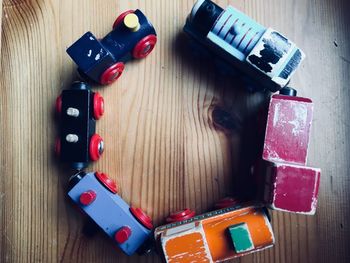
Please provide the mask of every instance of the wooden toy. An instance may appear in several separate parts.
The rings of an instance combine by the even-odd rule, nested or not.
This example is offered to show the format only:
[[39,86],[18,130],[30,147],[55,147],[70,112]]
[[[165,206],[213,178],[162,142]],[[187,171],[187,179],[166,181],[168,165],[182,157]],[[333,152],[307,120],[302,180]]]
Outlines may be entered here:
[[[274,237],[269,220],[261,206],[252,205],[250,206],[233,206],[210,212],[180,221],[161,226],[156,228],[154,234],[156,240],[160,245],[162,251],[166,262],[219,262],[238,257],[270,247],[274,244]],[[221,205],[226,202],[231,203],[224,200]]]
[[122,251],[128,255],[134,254],[149,238],[153,227],[151,219],[139,208],[131,207],[117,194],[117,184],[104,173],[85,173],[81,172],[70,178],[70,189],[68,195],[76,205],[82,209],[113,241]]
[[254,79],[256,84],[254,87],[256,90],[265,89],[275,92],[286,86],[294,72],[304,58],[304,53],[292,42],[280,33],[273,29],[264,27],[243,13],[231,6],[229,6],[224,10],[213,2],[208,0],[198,0],[193,7],[184,27],[184,32],[188,34],[194,41],[200,45],[200,49],[204,48],[212,53],[214,60],[220,59],[225,62],[219,65],[225,64],[238,70],[243,73],[250,79]]
[[69,55],[77,65],[79,74],[88,80],[104,85],[110,84],[119,78],[124,69],[124,64],[133,58],[138,59],[144,58],[151,53],[157,41],[156,32],[152,25],[143,13],[138,10],[129,10],[121,14],[115,21],[113,25],[113,30],[102,39],[98,39],[90,32],[86,33],[66,50]]
[[56,112],[60,120],[60,135],[56,142],[56,146],[55,148],[57,156],[63,161],[69,163],[72,168],[80,170],[86,167],[92,161],[97,161],[103,153],[104,147],[103,139],[99,135],[95,133],[96,127],[96,120],[100,119],[104,112],[104,101],[102,96],[97,92],[93,92],[90,90],[90,86],[82,82],[74,82],[69,89],[62,91],[61,95],[56,100]]
[[255,168],[255,173],[259,183],[265,185],[260,187],[263,191],[260,197],[272,209],[305,214],[314,214],[316,209],[321,169],[306,166],[313,110],[313,104],[311,100],[307,98],[297,97],[295,90],[288,88],[284,88],[281,94],[272,96],[269,105],[263,149],[262,154],[262,160]]

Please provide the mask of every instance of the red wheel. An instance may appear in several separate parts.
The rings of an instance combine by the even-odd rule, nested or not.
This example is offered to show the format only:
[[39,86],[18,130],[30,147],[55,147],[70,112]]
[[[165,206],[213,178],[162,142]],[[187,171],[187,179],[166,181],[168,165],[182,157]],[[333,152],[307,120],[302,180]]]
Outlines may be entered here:
[[95,119],[97,120],[101,118],[104,113],[104,100],[102,96],[97,92],[94,93],[93,102],[93,114]]
[[120,77],[124,69],[124,63],[120,62],[114,64],[104,71],[105,72],[101,75],[100,82],[102,85],[106,85],[110,84],[116,80]]
[[62,95],[61,95],[56,98],[55,109],[57,114],[60,115],[62,111]]
[[185,208],[185,209],[171,213],[166,219],[166,222],[170,223],[182,221],[188,219],[189,219],[195,216],[195,212],[187,208]]
[[104,144],[103,139],[97,134],[95,134],[91,137],[90,142],[89,149],[89,153],[91,160],[96,161],[99,159],[103,152],[104,148]]
[[145,37],[138,42],[134,48],[132,54],[134,58],[139,59],[144,58],[151,53],[157,41],[157,37],[156,36],[152,34]]
[[127,226],[124,226],[118,230],[115,234],[114,237],[115,241],[119,244],[123,244],[124,243],[128,240],[132,233],[131,229]]
[[96,197],[96,192],[92,190],[88,190],[88,191],[82,193],[79,198],[80,203],[85,206],[89,205],[95,201]]
[[115,21],[113,25],[113,29],[114,29],[124,20],[125,16],[131,13],[134,13],[134,10],[130,10],[126,11],[119,15]]
[[60,138],[56,138],[55,145],[55,153],[57,157],[60,157],[61,149],[61,142]]
[[153,227],[152,221],[150,217],[144,212],[143,211],[142,209],[138,208],[131,207],[130,210],[130,211],[135,218],[144,226],[149,229],[152,229]]
[[96,171],[95,176],[100,183],[110,191],[114,194],[117,194],[118,190],[118,188],[116,182],[112,179],[108,177],[105,173],[101,173],[97,172]]
[[235,199],[231,197],[228,197],[224,198],[220,200],[216,203],[214,207],[216,208],[214,209],[221,209],[230,207],[234,206],[238,204],[238,201]]

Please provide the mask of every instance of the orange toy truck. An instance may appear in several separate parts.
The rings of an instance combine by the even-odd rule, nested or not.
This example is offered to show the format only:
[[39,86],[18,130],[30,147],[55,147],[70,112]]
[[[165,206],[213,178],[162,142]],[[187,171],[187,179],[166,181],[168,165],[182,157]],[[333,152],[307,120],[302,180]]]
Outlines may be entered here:
[[155,237],[162,250],[166,262],[175,262],[179,263],[192,262],[219,262],[238,257],[270,247],[274,245],[274,237],[269,219],[262,207],[254,205],[249,206],[237,206],[225,208],[203,214],[178,222],[168,224],[155,229]]

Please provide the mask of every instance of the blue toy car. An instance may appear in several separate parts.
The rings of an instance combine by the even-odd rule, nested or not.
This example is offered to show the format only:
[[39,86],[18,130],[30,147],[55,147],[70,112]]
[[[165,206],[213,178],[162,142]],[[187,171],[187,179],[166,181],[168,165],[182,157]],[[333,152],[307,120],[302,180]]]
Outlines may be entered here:
[[145,57],[150,54],[156,44],[157,40],[156,32],[152,25],[141,11],[137,9],[136,11],[130,10],[123,13],[116,19],[113,25],[113,30],[102,39],[98,39],[90,32],[85,33],[83,36],[67,49],[67,52],[73,60],[78,65],[78,71],[82,77],[99,84],[106,85],[111,83],[118,79],[124,70],[124,63],[133,58],[140,59]]
[[104,173],[87,173],[81,172],[71,177],[70,182],[70,189],[67,194],[73,201],[77,205],[105,232],[122,251],[128,255],[132,255],[136,252],[149,241],[153,227],[151,219],[139,208],[130,207],[117,193],[117,184]]
[[303,52],[292,42],[278,32],[270,28],[266,28],[235,8],[229,6],[224,10],[213,2],[208,0],[198,0],[194,6],[188,17],[183,30],[203,48],[210,51],[214,56],[224,60],[228,67],[233,67],[245,74],[249,78],[253,79],[260,87],[255,87],[255,89],[266,89],[275,92],[287,85],[293,73],[304,58]]

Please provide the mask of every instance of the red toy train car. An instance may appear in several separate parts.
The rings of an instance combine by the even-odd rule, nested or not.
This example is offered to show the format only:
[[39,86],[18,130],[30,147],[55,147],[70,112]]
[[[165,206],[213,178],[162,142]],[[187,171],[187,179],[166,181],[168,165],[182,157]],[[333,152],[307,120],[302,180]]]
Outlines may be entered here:
[[272,209],[305,214],[314,214],[316,209],[321,169],[306,166],[309,141],[313,112],[313,104],[311,100],[307,98],[297,97],[295,90],[288,88],[283,88],[281,94],[273,95],[270,101],[267,118],[264,142],[262,153],[262,159],[255,168],[255,172],[259,187],[264,190],[260,193],[260,198]]

